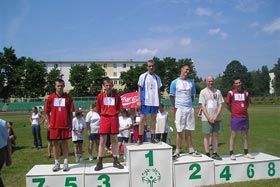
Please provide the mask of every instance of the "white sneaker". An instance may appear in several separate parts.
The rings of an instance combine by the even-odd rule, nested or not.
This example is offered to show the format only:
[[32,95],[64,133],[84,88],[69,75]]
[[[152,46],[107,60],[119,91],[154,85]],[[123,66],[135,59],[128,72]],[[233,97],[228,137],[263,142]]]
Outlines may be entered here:
[[63,171],[69,171],[69,168],[68,163],[64,163],[63,166]]
[[195,151],[190,153],[189,152],[190,156],[197,157],[201,157],[203,156],[199,153]]
[[91,156],[89,156],[89,161],[93,161],[93,157]]
[[244,158],[253,159],[254,159],[254,155],[253,157],[250,153],[248,153],[244,155]]
[[60,163],[55,163],[55,164],[52,170],[54,171],[52,172],[56,172],[60,170]]
[[230,160],[236,160],[236,156],[233,154],[231,155],[230,156]]
[[179,158],[180,156],[180,154],[175,152],[172,156],[173,160],[175,160]]

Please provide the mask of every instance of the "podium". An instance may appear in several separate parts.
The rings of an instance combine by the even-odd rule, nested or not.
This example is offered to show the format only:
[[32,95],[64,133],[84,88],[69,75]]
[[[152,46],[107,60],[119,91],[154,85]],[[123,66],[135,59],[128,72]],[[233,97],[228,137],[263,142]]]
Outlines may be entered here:
[[188,154],[181,154],[179,158],[175,161],[173,162],[174,174],[173,172],[174,178],[174,186],[178,187],[189,186],[187,187],[195,186],[214,185],[214,163],[213,159],[209,158],[208,156],[202,155],[202,157],[194,157]]
[[[52,169],[54,165],[35,165],[26,175],[26,187],[58,187],[69,186],[83,187],[84,185],[84,172],[85,164],[69,164],[69,166],[70,170],[66,172],[62,171],[62,169],[56,172],[53,172]],[[64,166],[61,163],[61,168]]]
[[280,158],[260,152],[261,153],[252,153],[255,159],[244,158],[243,154],[236,155],[236,160],[230,160],[230,156],[222,156],[223,160],[221,161],[214,161],[215,167],[215,184],[237,182],[254,180],[265,179],[280,178]]
[[222,155],[222,161],[214,160],[204,155],[201,157],[194,157],[188,154],[181,154],[179,158],[175,161],[172,160],[172,147],[164,143],[158,144],[144,143],[143,145],[137,146],[133,144],[126,144],[124,149],[124,169],[120,169],[114,168],[112,163],[103,163],[103,169],[99,171],[94,170],[96,164],[89,163],[71,164],[69,166],[70,170],[64,173],[62,169],[57,172],[52,171],[53,165],[35,165],[26,175],[26,186],[29,187],[185,187],[212,185],[224,183],[231,183],[245,181],[264,179],[280,178],[280,158],[278,157],[263,153],[251,153],[256,159],[250,159],[244,158],[242,154],[237,155],[236,161],[230,160],[229,155]]
[[138,146],[134,144],[126,144],[125,149],[125,162],[130,171],[130,186],[133,187],[147,186],[160,187],[171,187],[173,182],[172,167],[172,147],[167,144],[162,142],[159,144],[146,143],[146,142]]

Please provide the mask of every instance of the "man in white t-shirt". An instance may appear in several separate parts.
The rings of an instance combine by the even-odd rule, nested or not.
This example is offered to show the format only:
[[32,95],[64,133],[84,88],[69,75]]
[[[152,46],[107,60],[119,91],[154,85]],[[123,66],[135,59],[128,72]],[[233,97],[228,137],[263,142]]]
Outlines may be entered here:
[[195,151],[192,144],[192,140],[191,131],[195,130],[195,126],[194,111],[192,104],[196,91],[194,81],[188,77],[190,70],[189,65],[182,65],[181,70],[180,77],[172,81],[170,88],[170,100],[171,104],[174,108],[175,122],[177,131],[176,144],[176,150],[173,156],[174,160],[175,159],[179,158],[180,154],[180,150],[182,142],[183,131],[185,131],[185,139],[189,149],[189,154],[192,156],[199,157],[202,155]]
[[218,133],[220,132],[221,128],[221,123],[220,114],[222,109],[222,105],[224,101],[223,97],[219,89],[214,88],[214,78],[211,76],[207,76],[206,81],[206,88],[202,89],[200,93],[199,99],[199,103],[201,104],[202,111],[202,115],[201,119],[202,123],[202,131],[204,135],[204,145],[205,153],[209,158],[210,156],[210,150],[209,146],[211,142],[210,141],[210,137],[212,133],[213,149],[213,153],[210,157],[217,160],[222,160],[222,158],[218,155],[217,151],[218,147]]
[[151,142],[154,143],[159,143],[159,139],[158,141],[156,138],[155,132],[156,118],[160,101],[160,88],[162,84],[160,77],[154,73],[155,67],[155,63],[152,59],[147,62],[147,72],[140,75],[138,82],[138,106],[140,109],[140,115],[139,132],[137,145],[141,145],[143,142],[144,126],[146,123],[146,116],[151,113],[151,124],[150,128],[151,134]]

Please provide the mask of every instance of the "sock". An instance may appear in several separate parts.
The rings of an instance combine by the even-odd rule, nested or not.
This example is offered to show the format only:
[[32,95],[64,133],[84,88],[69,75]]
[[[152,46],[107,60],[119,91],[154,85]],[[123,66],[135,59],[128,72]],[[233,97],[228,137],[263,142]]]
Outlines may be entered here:
[[118,161],[118,157],[117,156],[113,157],[114,164],[115,163],[119,162]]
[[248,149],[244,149],[244,154],[246,155],[248,153]]
[[68,159],[66,157],[64,160],[64,164],[67,164],[68,163]]
[[103,157],[99,157],[98,159],[98,163],[102,163],[103,159]]
[[55,164],[59,164],[59,160],[55,160]]
[[138,141],[143,142],[142,137],[143,139],[143,135],[138,135]]
[[193,147],[189,148],[189,153],[193,153],[194,151]]
[[231,150],[229,154],[232,155],[234,154],[233,150]]
[[175,152],[178,154],[180,154],[180,149],[176,149]]

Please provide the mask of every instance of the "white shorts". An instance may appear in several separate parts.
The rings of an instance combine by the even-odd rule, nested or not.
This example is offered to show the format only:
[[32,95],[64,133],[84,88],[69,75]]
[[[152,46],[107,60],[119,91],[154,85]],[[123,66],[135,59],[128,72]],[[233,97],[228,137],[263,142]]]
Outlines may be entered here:
[[194,109],[192,108],[178,108],[176,111],[175,117],[175,121],[177,132],[182,132],[184,130],[191,130],[191,131],[195,130],[195,124],[194,113]]

